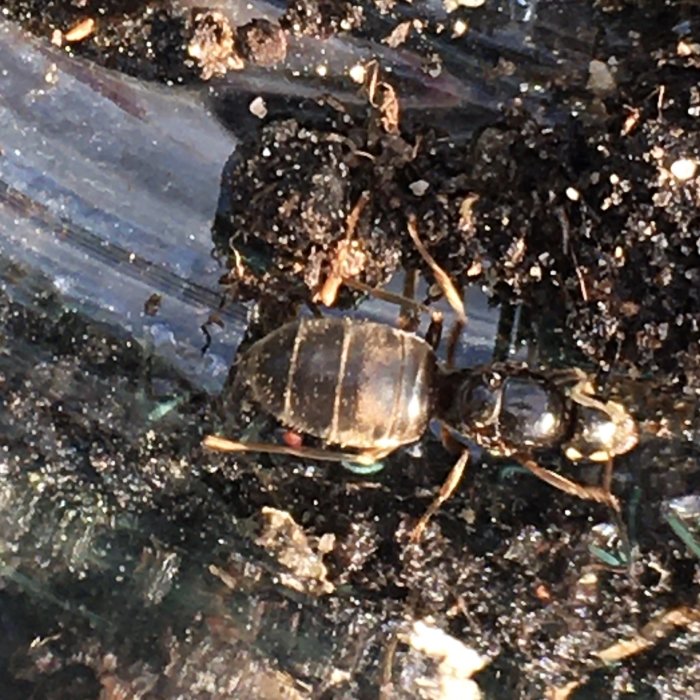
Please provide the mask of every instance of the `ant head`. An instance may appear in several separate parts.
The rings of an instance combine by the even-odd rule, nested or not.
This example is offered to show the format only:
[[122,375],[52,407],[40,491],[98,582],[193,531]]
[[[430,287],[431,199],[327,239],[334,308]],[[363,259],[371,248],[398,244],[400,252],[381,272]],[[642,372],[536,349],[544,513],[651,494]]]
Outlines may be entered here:
[[577,405],[574,436],[565,446],[564,450],[567,457],[573,461],[586,460],[596,462],[604,462],[630,451],[637,445],[639,440],[637,424],[621,405],[613,401],[609,401],[599,407]]

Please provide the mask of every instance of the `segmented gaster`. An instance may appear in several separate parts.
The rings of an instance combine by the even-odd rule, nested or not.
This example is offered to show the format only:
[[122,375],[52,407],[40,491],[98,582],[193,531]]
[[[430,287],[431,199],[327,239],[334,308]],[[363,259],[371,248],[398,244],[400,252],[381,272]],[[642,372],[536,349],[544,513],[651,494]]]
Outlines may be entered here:
[[418,337],[383,324],[332,318],[302,320],[287,324],[259,341],[250,348],[239,370],[244,372],[255,401],[289,427],[318,437],[329,443],[358,448],[398,446],[419,439],[425,430],[432,412],[432,390],[436,368],[435,357],[429,345]]

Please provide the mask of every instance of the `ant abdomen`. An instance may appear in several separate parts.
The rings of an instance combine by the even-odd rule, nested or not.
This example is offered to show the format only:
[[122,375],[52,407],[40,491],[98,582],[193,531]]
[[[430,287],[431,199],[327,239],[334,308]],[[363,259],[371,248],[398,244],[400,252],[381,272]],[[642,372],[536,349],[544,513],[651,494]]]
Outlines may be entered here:
[[393,448],[418,440],[425,431],[432,412],[432,400],[436,361],[431,347],[419,337],[384,324],[330,318],[304,319],[285,325],[261,339],[248,350],[239,367],[254,399],[263,409],[291,428],[317,437],[328,443],[357,448]]

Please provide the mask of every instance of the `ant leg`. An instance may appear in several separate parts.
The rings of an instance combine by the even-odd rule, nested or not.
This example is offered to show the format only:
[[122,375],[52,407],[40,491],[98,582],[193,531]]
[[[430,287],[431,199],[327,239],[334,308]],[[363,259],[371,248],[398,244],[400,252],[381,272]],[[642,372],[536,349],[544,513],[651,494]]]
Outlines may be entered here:
[[550,470],[542,467],[536,463],[533,459],[520,457],[518,461],[521,465],[527,469],[543,481],[556,488],[564,492],[584,500],[591,500],[608,506],[614,511],[619,513],[620,508],[618,499],[614,496],[608,488],[582,485]]
[[440,288],[449,304],[453,308],[461,322],[466,325],[467,321],[467,317],[462,296],[458,291],[450,276],[444,271],[426,249],[419,236],[418,232],[417,219],[414,213],[408,216],[407,228],[415,246],[423,259],[430,268]]
[[455,438],[453,433],[449,430],[444,422],[440,422],[440,441],[447,452],[453,455],[461,455],[465,448],[464,444]]
[[[585,374],[581,373],[578,381],[571,388],[569,394],[572,400],[576,402],[577,404],[604,412],[609,413],[608,404],[612,405],[612,410],[616,410],[619,405],[614,402],[605,402],[595,397],[595,390],[590,380]],[[575,371],[581,372],[580,369]]]
[[370,198],[370,192],[363,191],[350,212],[346,218],[345,237],[337,244],[334,256],[331,262],[331,270],[323,283],[314,294],[313,301],[321,301],[325,306],[330,307],[334,305],[339,291],[348,278],[351,279],[362,271],[365,261],[365,255],[361,248],[353,238],[361,215]]
[[392,303],[404,307],[412,308],[419,312],[424,313],[432,317],[440,313],[426,305],[403,295],[372,287],[356,279],[345,279],[342,283],[346,286],[378,299]]
[[465,326],[460,320],[456,320],[451,328],[447,346],[446,365],[448,369],[452,369],[454,366],[454,358],[461,334]]
[[606,461],[603,474],[603,490],[611,494],[612,488],[613,464],[613,461],[610,457]]
[[622,425],[626,424],[630,419],[628,412],[620,403],[610,400],[604,401],[595,397],[594,392],[594,387],[587,378],[583,378],[573,386],[569,393],[571,399],[580,405],[598,410],[610,416],[615,424]]
[[425,336],[425,340],[436,353],[437,351],[442,337],[443,323],[443,318],[441,314],[435,313],[431,319],[431,321]]
[[[417,221],[415,215],[410,215],[408,222],[409,233],[420,254],[431,269],[443,294],[456,313],[462,325],[466,325],[467,317],[462,297],[449,276],[438,264],[427,250],[419,238],[417,228]],[[383,300],[398,304],[404,309],[408,307],[428,314],[434,317],[437,312],[406,295],[400,295],[371,287],[351,276],[342,278],[342,283],[346,286]]]
[[410,541],[413,543],[418,543],[422,536],[423,532],[429,521],[438,511],[444,502],[449,499],[462,479],[465,470],[468,464],[470,455],[469,450],[465,449],[453,467],[442,485],[438,494],[423,515],[419,520],[410,533]]
[[307,308],[315,318],[319,319],[320,318],[324,318],[324,314],[315,302],[308,299],[304,302]]
[[[399,305],[404,309],[408,307],[425,314],[429,315],[431,319],[430,325],[426,333],[426,341],[436,352],[442,336],[443,318],[442,313],[408,297],[384,290],[371,287],[357,280],[348,279],[343,282],[347,287],[352,288],[379,299]],[[459,335],[458,333],[454,342],[456,347],[456,341]],[[448,347],[448,359],[450,351]],[[460,333],[462,327],[460,324]],[[454,347],[451,352],[454,353]]]
[[384,290],[371,287],[357,280],[348,279],[343,282],[347,287],[352,288],[379,299],[399,305],[404,309],[411,308],[419,312],[424,313],[430,316],[431,320],[429,327],[426,333],[426,342],[436,351],[442,337],[443,317],[442,313],[408,297]]
[[[423,309],[418,309],[415,303],[415,292],[418,274],[416,269],[406,272],[404,284],[403,297],[414,302],[410,304],[402,303],[399,319],[399,327],[404,330],[408,330],[415,333],[418,327],[418,320],[415,312]],[[430,345],[434,352],[437,352],[442,337],[443,323],[443,317],[441,313],[428,308],[431,318],[430,324],[425,336],[426,342]],[[412,309],[413,313],[409,316]]]
[[[401,305],[398,323],[399,328],[415,333],[419,323],[414,305],[403,303]],[[417,281],[417,270],[408,270],[405,275],[403,291],[403,295],[406,299],[415,300],[415,293]]]
[[271,443],[266,443],[235,441],[222,437],[208,434],[203,441],[203,445],[210,449],[223,452],[238,452],[276,454],[294,456],[302,458],[324,461],[336,461],[341,462],[345,461],[365,466],[370,466],[392,452],[396,448],[374,448],[355,453],[330,450],[322,448],[315,448],[302,446],[296,447]]
[[567,367],[569,368],[555,369],[550,371],[549,376],[552,383],[566,391],[575,392],[573,398],[575,401],[577,396],[581,396],[585,406],[589,399],[596,400],[592,397],[596,394],[592,385],[591,386],[589,375],[583,370],[577,367]]

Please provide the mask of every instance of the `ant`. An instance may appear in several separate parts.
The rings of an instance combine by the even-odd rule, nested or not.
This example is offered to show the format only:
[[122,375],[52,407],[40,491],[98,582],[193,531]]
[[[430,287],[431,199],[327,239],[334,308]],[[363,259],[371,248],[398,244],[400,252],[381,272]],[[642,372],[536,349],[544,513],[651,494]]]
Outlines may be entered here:
[[[204,446],[220,451],[276,453],[312,459],[372,465],[400,447],[421,439],[433,418],[441,422],[443,445],[452,451],[456,445],[462,452],[431,505],[412,530],[411,539],[418,542],[429,520],[456,489],[467,466],[470,452],[453,438],[453,431],[497,456],[508,456],[547,483],[575,497],[601,502],[619,512],[619,503],[611,492],[612,458],[630,452],[638,443],[638,424],[620,403],[600,398],[586,374],[578,369],[543,372],[521,364],[502,362],[467,369],[453,368],[454,347],[467,317],[460,297],[450,280],[419,241],[415,217],[408,217],[409,233],[459,317],[449,343],[446,364],[438,361],[436,352],[442,333],[442,315],[411,299],[379,290],[361,289],[378,297],[432,314],[426,339],[390,325],[345,318],[303,318],[286,324],[254,343],[239,360],[237,382],[244,382],[257,405],[292,430],[314,436],[338,449],[234,441],[220,436],[206,436]],[[542,448],[560,448],[571,461],[585,460],[606,463],[603,487],[582,485],[539,465],[532,455]],[[345,283],[358,287],[359,283],[348,279]]]

